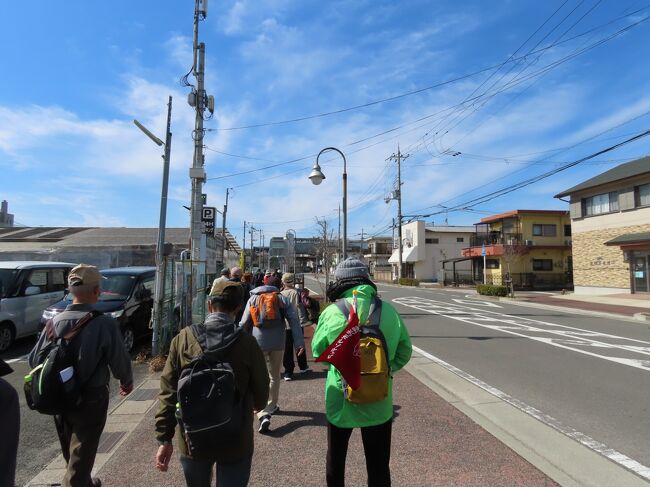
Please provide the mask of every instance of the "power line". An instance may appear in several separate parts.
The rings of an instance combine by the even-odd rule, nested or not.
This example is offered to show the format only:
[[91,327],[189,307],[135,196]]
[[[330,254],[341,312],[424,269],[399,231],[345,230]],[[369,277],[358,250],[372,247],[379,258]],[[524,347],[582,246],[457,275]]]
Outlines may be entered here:
[[[472,199],[438,212],[434,214],[442,213],[446,211],[455,211],[461,209],[468,209],[473,206],[487,202],[499,197],[535,183],[575,166],[581,163],[617,149],[623,146],[650,135],[650,130],[646,130],[630,138],[577,160],[563,165],[559,167],[536,176],[526,179],[514,184]],[[444,205],[440,204],[435,204],[422,209],[427,209]]]
[[[503,62],[498,64],[483,68],[468,74],[433,84],[425,87],[388,97],[357,105],[317,114],[304,116],[290,119],[238,126],[212,129],[207,131],[232,131],[288,124],[311,120],[361,109],[411,96],[463,80],[494,69],[503,66]],[[539,53],[589,34],[594,31],[599,30],[619,20],[631,17],[649,7],[647,5],[628,14],[619,17],[562,41],[528,53],[523,56],[515,57],[505,62],[516,62],[526,58],[528,56]]]

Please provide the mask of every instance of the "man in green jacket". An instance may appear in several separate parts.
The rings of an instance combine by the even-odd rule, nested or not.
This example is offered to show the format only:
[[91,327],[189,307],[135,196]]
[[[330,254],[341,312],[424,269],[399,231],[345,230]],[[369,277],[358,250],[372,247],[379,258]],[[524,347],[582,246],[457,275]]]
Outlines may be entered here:
[[[344,486],[345,466],[348,444],[353,428],[360,428],[365,455],[369,486],[390,486],[390,450],[393,412],[392,389],[392,376],[389,380],[388,394],[385,399],[372,403],[356,404],[347,400],[344,394],[341,373],[330,364],[325,387],[326,416],[328,421],[328,447],[326,463],[327,487]],[[366,323],[370,306],[377,293],[376,285],[369,279],[368,269],[361,261],[350,257],[339,264],[335,272],[335,280],[327,291],[327,298],[332,302],[344,297],[351,304],[353,291],[357,291],[357,309],[360,324]],[[382,301],[379,327],[385,339],[391,375],[398,371],[409,361],[412,351],[411,341],[402,319],[391,304]],[[312,352],[314,357],[319,357],[338,336],[347,325],[347,319],[336,305],[330,305],[322,313],[312,340]]]
[[[212,467],[216,462],[217,486],[246,486],[249,480],[253,450],[253,412],[261,410],[266,406],[269,392],[269,380],[264,356],[255,338],[238,328],[235,318],[244,301],[243,287],[239,283],[223,280],[215,283],[208,299],[209,314],[203,326],[206,334],[206,342],[210,351],[223,353],[223,360],[231,365],[235,376],[236,387],[243,395],[244,421],[240,434],[220,443],[215,443],[212,448],[190,454],[185,440],[179,429],[178,444],[181,455],[180,459],[188,487],[209,486]],[[177,389],[180,373],[196,357],[202,354],[202,349],[190,326],[186,327],[172,340],[167,361],[161,376],[159,400],[160,408],[156,418],[156,437],[160,444],[156,457],[156,468],[166,472],[173,450],[172,441],[177,423],[175,415],[177,399]]]

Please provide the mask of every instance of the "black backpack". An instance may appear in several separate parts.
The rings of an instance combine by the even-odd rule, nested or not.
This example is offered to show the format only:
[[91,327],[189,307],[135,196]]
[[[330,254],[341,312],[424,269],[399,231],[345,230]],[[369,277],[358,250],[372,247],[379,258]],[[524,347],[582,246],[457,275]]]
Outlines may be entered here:
[[202,350],[202,354],[194,358],[181,372],[177,387],[177,404],[176,417],[183,433],[191,454],[213,447],[218,443],[238,435],[242,429],[244,418],[243,395],[237,390],[234,371],[230,363],[224,359],[223,354],[228,350],[222,350],[217,353],[210,351],[207,344],[207,338],[204,325],[193,324],[191,329]]
[[81,399],[82,385],[76,376],[77,349],[74,345],[74,340],[84,326],[102,312],[93,311],[80,318],[64,337],[57,337],[53,322],[49,319],[43,332],[47,334],[50,341],[39,353],[37,359],[38,365],[24,378],[24,391],[28,407],[43,414],[58,415],[68,411],[78,405]]

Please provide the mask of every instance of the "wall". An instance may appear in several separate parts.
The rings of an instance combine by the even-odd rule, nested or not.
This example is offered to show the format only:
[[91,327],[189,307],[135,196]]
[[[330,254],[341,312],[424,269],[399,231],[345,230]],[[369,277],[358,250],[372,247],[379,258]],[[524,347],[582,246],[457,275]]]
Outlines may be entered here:
[[[522,213],[520,222],[522,235],[524,240],[531,240],[535,242],[535,245],[564,245],[566,240],[571,240],[571,236],[564,236],[564,225],[570,225],[571,221],[568,215],[555,215],[527,213]],[[533,224],[549,224],[556,225],[556,237],[533,235]]]
[[630,272],[628,263],[623,261],[623,253],[618,246],[605,246],[605,242],[623,234],[632,233],[650,232],[650,223],[644,224],[625,227],[608,228],[577,233],[573,235],[574,255],[574,281],[576,288],[576,293],[588,293],[589,288],[607,288],[608,292],[614,291],[630,291]]

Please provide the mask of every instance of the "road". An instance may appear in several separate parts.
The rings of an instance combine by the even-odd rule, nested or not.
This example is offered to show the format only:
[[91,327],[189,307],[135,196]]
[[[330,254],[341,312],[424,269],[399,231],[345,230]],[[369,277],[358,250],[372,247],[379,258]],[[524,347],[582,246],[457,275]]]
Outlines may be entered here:
[[[52,417],[31,410],[26,406],[23,390],[23,377],[31,370],[25,358],[37,340],[33,337],[18,340],[7,352],[0,355],[15,371],[8,376],[4,377],[18,392],[20,401],[21,419],[21,427],[18,452],[16,480],[16,485],[24,485],[36,475],[60,453],[58,440]],[[134,382],[136,386],[148,373],[148,364],[133,364]],[[119,400],[119,382],[113,379],[111,386],[110,408]]]
[[[415,347],[475,384],[488,389],[498,396],[602,454],[650,480],[650,450],[647,445],[650,434],[650,328],[647,323],[589,315],[479,299],[472,291],[426,289],[379,285],[378,289],[382,298],[393,303],[404,319]],[[320,285],[308,279],[307,287],[319,292]]]

